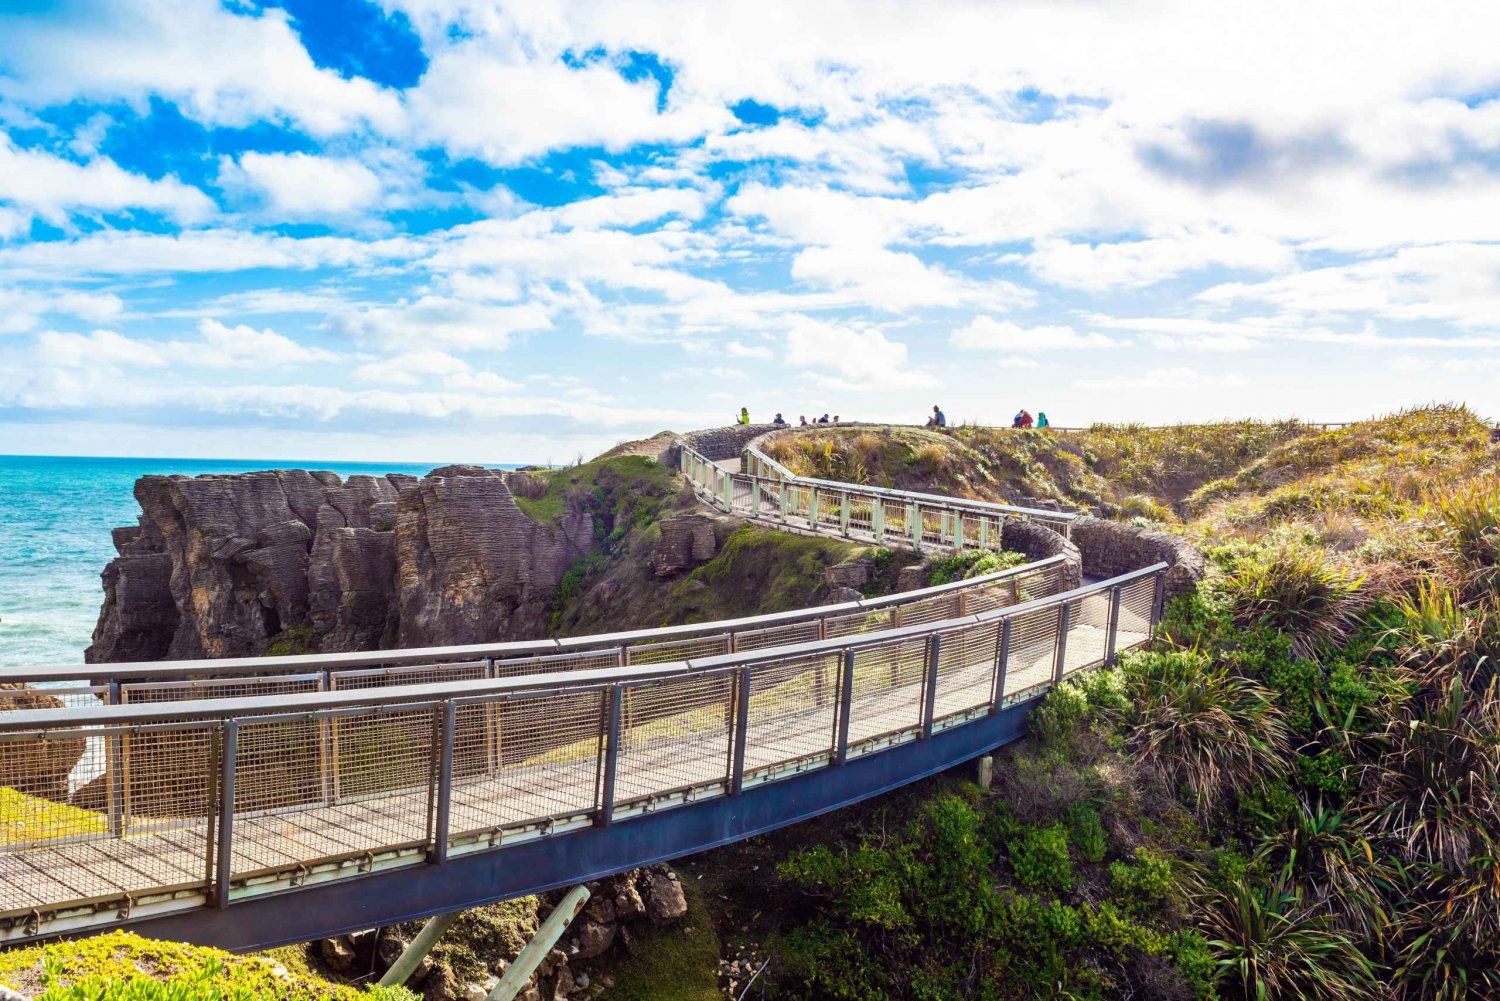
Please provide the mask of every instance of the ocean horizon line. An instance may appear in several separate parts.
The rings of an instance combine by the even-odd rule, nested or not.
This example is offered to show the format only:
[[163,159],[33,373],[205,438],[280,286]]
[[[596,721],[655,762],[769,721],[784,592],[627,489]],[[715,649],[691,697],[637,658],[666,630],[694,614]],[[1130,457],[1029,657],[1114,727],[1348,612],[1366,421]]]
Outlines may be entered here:
[[524,466],[537,466],[546,467],[550,464],[539,462],[503,462],[456,459],[434,460],[382,459],[376,460],[354,459],[300,459],[253,457],[245,458],[224,456],[120,455],[101,455],[0,452],[0,460],[18,459],[105,462],[188,462],[195,463],[270,464],[278,468],[312,468],[330,466],[354,466],[371,467],[387,464],[406,467],[428,465],[434,468],[449,465],[477,465],[486,467],[515,469]]

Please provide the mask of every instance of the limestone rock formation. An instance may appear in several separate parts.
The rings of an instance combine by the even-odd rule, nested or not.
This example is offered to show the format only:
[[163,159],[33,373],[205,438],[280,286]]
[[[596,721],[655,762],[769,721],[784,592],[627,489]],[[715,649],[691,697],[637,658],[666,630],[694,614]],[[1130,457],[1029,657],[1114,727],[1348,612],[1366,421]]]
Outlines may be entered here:
[[339,477],[326,471],[280,470],[225,476],[147,476],[136,483],[141,524],[115,530],[116,557],[104,571],[105,599],[86,659],[91,663],[259,655],[271,649],[336,651],[508,639],[539,634],[545,628],[552,591],[570,564],[587,552],[593,536],[590,515],[571,506],[559,526],[538,524],[518,508],[504,478],[482,467],[454,466],[436,470],[421,480],[404,475]]
[[669,576],[709,561],[717,554],[718,546],[715,530],[717,519],[705,514],[685,514],[663,519],[660,523],[661,537],[652,555],[652,566],[657,576]]
[[469,466],[438,469],[403,494],[398,505],[396,533],[397,591],[400,647],[467,643],[543,633],[548,620],[552,592],[570,565],[588,552],[592,539],[592,517],[571,503],[559,527],[535,522],[518,507],[502,476]]

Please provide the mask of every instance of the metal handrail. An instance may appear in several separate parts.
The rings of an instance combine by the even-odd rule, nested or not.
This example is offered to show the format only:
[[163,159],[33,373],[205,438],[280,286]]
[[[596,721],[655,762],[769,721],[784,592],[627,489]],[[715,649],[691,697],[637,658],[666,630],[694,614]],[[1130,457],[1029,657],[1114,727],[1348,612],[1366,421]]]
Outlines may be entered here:
[[861,650],[890,643],[1023,616],[1165,574],[1170,565],[1163,562],[1107,580],[1009,606],[932,622],[748,651],[647,665],[635,665],[497,679],[487,678],[325,692],[309,692],[161,703],[86,706],[12,711],[0,715],[0,735],[22,731],[46,730],[56,735],[74,726],[164,723],[185,720],[223,719],[250,714],[257,716],[306,713],[315,710],[427,704],[455,698],[491,695],[513,695],[584,688],[602,684],[627,684],[771,662],[832,651]]
[[459,855],[505,850],[584,828],[604,828],[676,806],[731,796],[824,769],[835,769],[895,746],[982,722],[1030,702],[1074,673],[1112,662],[1120,651],[1148,642],[1160,618],[1167,564],[1161,563],[1121,577],[1005,608],[880,632],[665,664],[537,676],[231,699],[17,711],[0,716],[0,756],[16,761],[79,741],[107,791],[107,807],[70,807],[51,802],[45,776],[17,782],[12,812],[38,829],[18,843],[14,826],[0,832],[0,945],[115,925],[135,914],[184,915],[276,892],[446,862]]
[[112,700],[109,685],[140,681],[250,679],[292,672],[335,672],[375,667],[447,666],[621,650],[622,656],[631,648],[670,640],[733,635],[757,630],[834,619],[847,615],[903,607],[958,592],[976,590],[1013,579],[1043,575],[1067,563],[1065,557],[1057,556],[977,577],[884,596],[732,619],[576,637],[437,647],[269,657],[246,657],[164,662],[133,662],[35,667],[0,667],[0,682],[52,686],[77,681],[105,687],[101,695]]
[[793,472],[755,447],[746,447],[744,454],[772,469],[779,478],[796,484],[815,485],[872,496],[927,503],[948,508],[981,511],[1046,521],[1071,522],[1080,517],[1077,513],[1013,505],[860,484],[802,476]]

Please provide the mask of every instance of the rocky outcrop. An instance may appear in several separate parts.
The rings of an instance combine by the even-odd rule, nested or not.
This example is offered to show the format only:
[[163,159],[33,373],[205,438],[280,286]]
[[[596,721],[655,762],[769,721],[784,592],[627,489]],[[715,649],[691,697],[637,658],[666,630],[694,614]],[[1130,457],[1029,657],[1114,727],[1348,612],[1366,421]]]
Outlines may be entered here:
[[656,576],[669,576],[712,560],[718,550],[716,529],[719,519],[705,514],[685,514],[663,519],[660,523],[660,538],[652,554],[652,566]]
[[571,507],[559,526],[537,524],[518,509],[504,479],[481,467],[444,467],[419,480],[409,476],[351,476],[346,482],[328,471],[280,470],[225,476],[147,476],[136,483],[141,524],[115,531],[116,557],[104,571],[105,599],[86,660],[96,662],[260,655],[272,649],[335,651],[507,639],[538,634],[545,625],[551,593],[570,564],[588,550],[592,528],[589,515]]
[[552,592],[570,565],[590,550],[593,518],[575,504],[570,504],[559,526],[540,524],[522,512],[502,477],[474,467],[449,467],[433,472],[402,496],[397,513],[397,597],[400,647],[470,643],[543,633],[548,622]]

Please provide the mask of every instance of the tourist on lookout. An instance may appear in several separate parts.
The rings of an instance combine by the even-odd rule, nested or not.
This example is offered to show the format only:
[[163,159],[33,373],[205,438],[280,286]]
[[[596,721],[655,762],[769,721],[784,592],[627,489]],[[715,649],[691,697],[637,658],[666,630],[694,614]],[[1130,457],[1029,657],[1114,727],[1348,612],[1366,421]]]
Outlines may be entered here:
[[750,416],[747,408],[742,407],[738,419],[739,424],[747,426],[750,424]]
[[1038,412],[1036,423],[1037,429],[1047,429],[1051,427],[1045,412]]
[[784,427],[788,424],[779,411],[775,416],[773,421],[773,425],[779,427]]
[[932,407],[933,415],[927,422],[927,426],[932,427],[946,427],[946,416],[937,404]]

